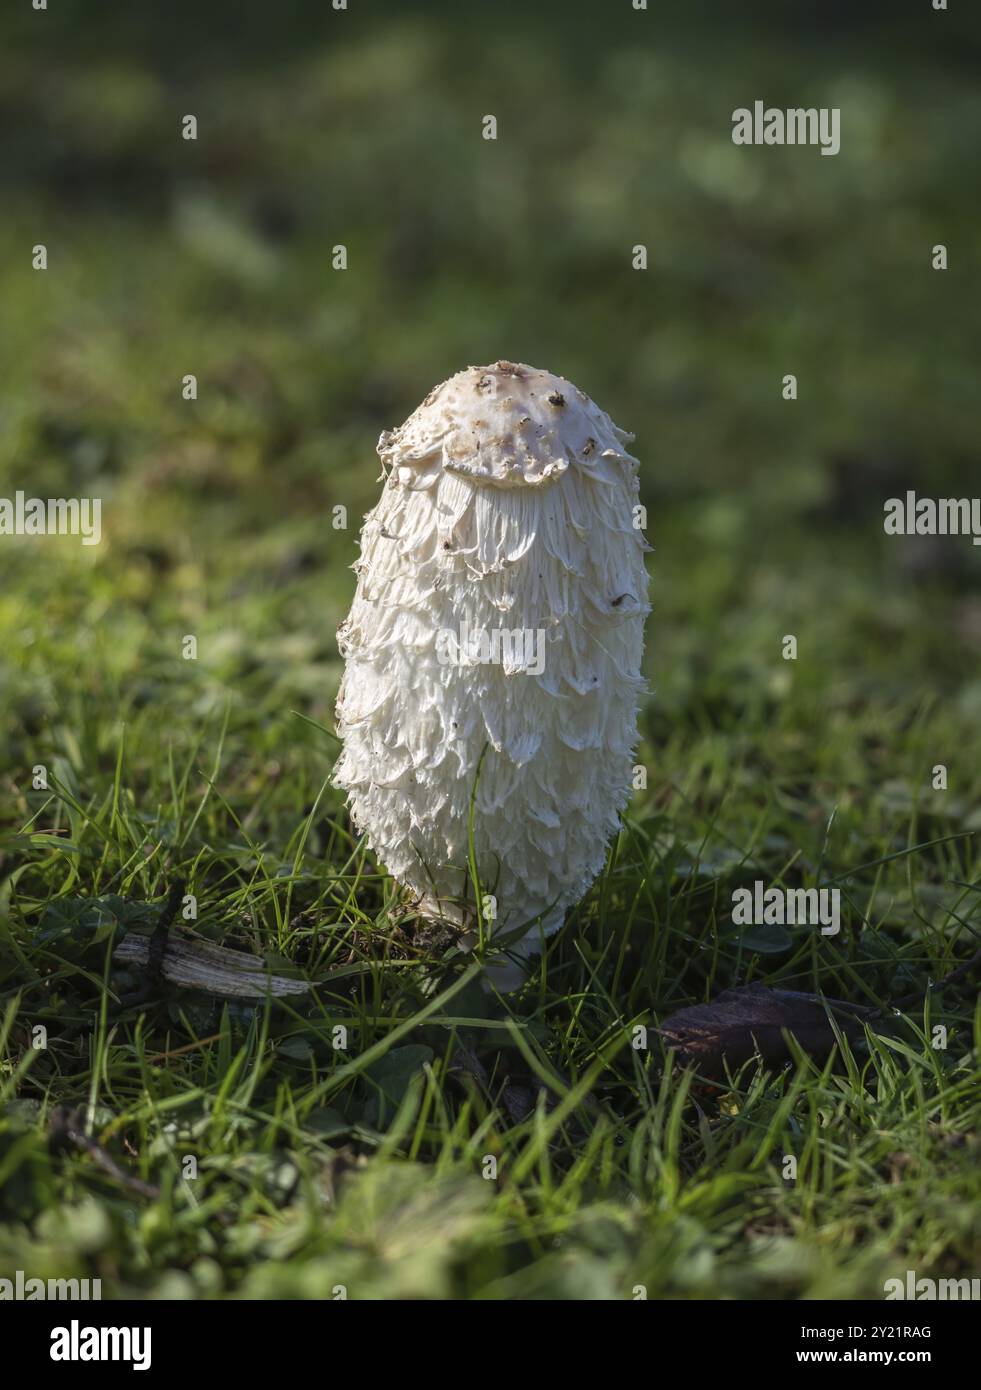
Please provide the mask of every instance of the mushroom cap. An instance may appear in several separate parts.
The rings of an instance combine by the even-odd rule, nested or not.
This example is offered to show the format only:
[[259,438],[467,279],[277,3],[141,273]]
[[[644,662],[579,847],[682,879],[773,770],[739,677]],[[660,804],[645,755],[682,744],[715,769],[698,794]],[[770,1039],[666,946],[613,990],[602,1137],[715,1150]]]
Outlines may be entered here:
[[563,377],[523,364],[503,360],[486,367],[469,367],[433,389],[413,414],[397,430],[382,432],[377,450],[384,463],[394,468],[400,485],[416,489],[431,487],[442,470],[465,477],[475,484],[503,488],[540,486],[561,476],[574,463],[603,476],[605,460],[634,461],[621,447],[634,437],[621,429],[583,392]]

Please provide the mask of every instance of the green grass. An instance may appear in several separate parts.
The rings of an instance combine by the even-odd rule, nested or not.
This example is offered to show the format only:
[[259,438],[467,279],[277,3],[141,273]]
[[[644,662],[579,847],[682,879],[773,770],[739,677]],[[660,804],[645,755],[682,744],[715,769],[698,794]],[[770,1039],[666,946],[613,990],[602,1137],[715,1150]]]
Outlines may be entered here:
[[[282,703],[271,715],[266,665],[240,671],[218,713],[207,663],[141,659],[143,695],[76,706],[78,647],[55,630],[37,642],[67,704],[52,732],[35,735],[31,760],[49,761],[57,790],[21,796],[16,833],[36,839],[5,846],[2,996],[5,1000],[0,1261],[38,1274],[99,1273],[112,1293],[314,1295],[343,1284],[351,1296],[626,1297],[641,1283],[650,1295],[880,1297],[883,1279],[905,1271],[971,1272],[977,1192],[977,1068],[971,982],[913,1012],[894,1038],[873,1038],[826,1065],[803,1057],[776,1076],[749,1068],[717,1091],[673,1068],[652,1028],[673,1009],[757,978],[866,1003],[889,1002],[941,977],[974,948],[978,911],[976,841],[956,795],[874,783],[855,753],[874,742],[911,771],[928,746],[956,747],[967,736],[946,711],[879,699],[857,716],[830,697],[820,742],[800,736],[818,697],[797,674],[764,719],[688,720],[648,753],[651,773],[597,887],[550,946],[544,966],[510,1007],[485,996],[466,958],[416,939],[410,922],[396,920],[397,892],[353,837],[326,781],[334,745]],[[177,992],[116,1017],[113,1001],[134,982],[113,974],[110,957],[121,904],[151,902],[180,873],[200,900],[199,932],[323,980],[331,969],[355,965],[309,1009],[219,1004]],[[760,955],[727,920],[732,886],[758,878],[795,885],[840,877],[849,871],[840,938],[794,928]],[[161,1187],[156,1201],[134,1196],[84,1155],[51,1155],[44,1132],[56,1103],[82,1107],[96,1136],[129,1172]],[[771,652],[770,669],[739,692],[750,709],[783,671]],[[533,1098],[540,1082],[545,1091],[525,1119],[508,1112],[505,1083]],[[260,641],[270,610],[259,607],[242,647]],[[950,1030],[945,1052],[929,1045],[936,1022]],[[647,1051],[630,1046],[637,1023],[649,1027]],[[796,1182],[781,1176],[786,1154],[798,1158]],[[31,1048],[36,1025],[48,1028],[47,1050]],[[92,680],[109,630],[87,657]],[[182,1178],[184,1156],[197,1157],[197,1179]],[[206,712],[181,726],[202,694]],[[155,919],[133,908],[132,930]]]
[[[928,990],[976,951],[981,924],[978,551],[965,539],[924,546],[883,537],[882,501],[912,485],[923,495],[963,495],[976,447],[970,282],[977,265],[978,190],[962,176],[979,149],[981,104],[970,80],[924,45],[738,34],[711,44],[683,26],[644,46],[624,23],[529,31],[528,43],[438,27],[421,11],[412,21],[297,34],[266,61],[229,43],[207,67],[89,18],[73,39],[18,27],[19,60],[0,76],[0,104],[19,113],[0,229],[0,290],[5,308],[0,490],[104,497],[102,545],[0,538],[0,1272],[101,1276],[105,1295],[430,1297],[697,1298],[881,1298],[886,1277],[977,1275],[978,980]],[[339,661],[334,633],[350,602],[359,518],[377,496],[375,441],[450,371],[505,355],[567,374],[635,432],[654,551],[641,760],[648,772],[600,878],[516,999],[492,999],[454,948],[400,914],[398,891],[355,838],[330,780]],[[717,1088],[667,1056],[655,1028],[672,1012],[756,979],[874,1006],[922,994],[888,1032],[770,1074],[751,1064]],[[198,897],[198,932],[323,984],[313,1007],[229,1006],[174,990],[119,1012],[136,979],[110,962],[117,929],[146,930],[178,877]],[[843,148],[834,161],[731,147],[729,113],[780,74],[775,103],[843,94]],[[844,893],[840,936],[734,928],[732,890],[758,878],[796,888],[834,880]],[[50,1144],[60,1106],[78,1108],[122,1178],[91,1153]],[[202,113],[202,141],[186,149],[170,127],[184,110]],[[490,150],[475,137],[481,113],[499,110],[505,143]],[[931,273],[927,248],[944,235],[952,271]],[[24,248],[47,240],[51,269],[34,275]],[[651,247],[646,278],[628,270],[634,242]],[[333,242],[350,245],[346,276],[328,270]],[[779,399],[783,372],[799,373],[800,400]],[[199,375],[199,400],[180,400],[185,372]],[[528,93],[549,94],[531,120]]]

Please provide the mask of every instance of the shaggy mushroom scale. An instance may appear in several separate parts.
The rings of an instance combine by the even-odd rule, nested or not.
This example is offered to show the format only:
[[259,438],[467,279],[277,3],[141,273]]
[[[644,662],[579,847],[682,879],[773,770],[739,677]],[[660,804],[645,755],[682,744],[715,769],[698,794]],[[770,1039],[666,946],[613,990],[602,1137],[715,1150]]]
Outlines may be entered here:
[[[382,435],[377,449],[387,472],[381,499],[364,522],[354,604],[338,635],[345,671],[336,709],[343,748],[333,779],[347,794],[353,821],[421,914],[472,932],[476,921],[468,860],[472,795],[475,856],[483,894],[494,895],[484,925],[490,936],[528,928],[509,952],[520,959],[534,951],[595,880],[631,792],[647,600],[646,541],[635,521],[638,463],[623,447],[631,438],[571,382],[519,363],[466,369],[436,388],[400,428]],[[515,984],[514,972],[503,971],[497,982]]]

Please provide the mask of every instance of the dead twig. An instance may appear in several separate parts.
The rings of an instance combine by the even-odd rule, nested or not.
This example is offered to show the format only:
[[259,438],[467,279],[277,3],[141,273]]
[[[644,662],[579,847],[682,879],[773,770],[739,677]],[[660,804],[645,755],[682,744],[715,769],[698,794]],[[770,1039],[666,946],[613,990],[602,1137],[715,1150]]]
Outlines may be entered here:
[[905,1010],[933,994],[939,993],[968,975],[974,970],[981,966],[981,948],[973,956],[938,982],[930,985],[926,991],[918,990],[907,995],[889,1006],[891,1010]]
[[107,1175],[131,1192],[151,1200],[157,1199],[160,1195],[160,1188],[125,1171],[105,1148],[85,1132],[84,1121],[80,1111],[69,1106],[58,1106],[52,1113],[49,1132],[49,1140],[54,1151],[71,1149],[88,1154]]

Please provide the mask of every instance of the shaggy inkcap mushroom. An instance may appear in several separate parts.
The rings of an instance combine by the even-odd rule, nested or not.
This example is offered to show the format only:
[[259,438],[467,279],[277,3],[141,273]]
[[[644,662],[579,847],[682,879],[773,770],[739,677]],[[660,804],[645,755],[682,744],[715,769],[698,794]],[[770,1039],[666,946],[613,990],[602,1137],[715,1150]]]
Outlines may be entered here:
[[[422,914],[472,931],[477,926],[468,856],[472,796],[474,845],[482,894],[494,895],[481,917],[487,934],[508,937],[511,955],[526,956],[555,929],[597,876],[631,791],[647,598],[646,543],[635,519],[638,463],[623,447],[630,439],[580,389],[548,372],[503,361],[487,368],[468,368],[434,389],[402,427],[382,435],[377,449],[388,471],[380,502],[364,521],[354,606],[337,635],[346,666],[336,711],[343,746],[333,783],[346,791],[354,822]],[[503,971],[498,982],[515,984],[514,972]]]

